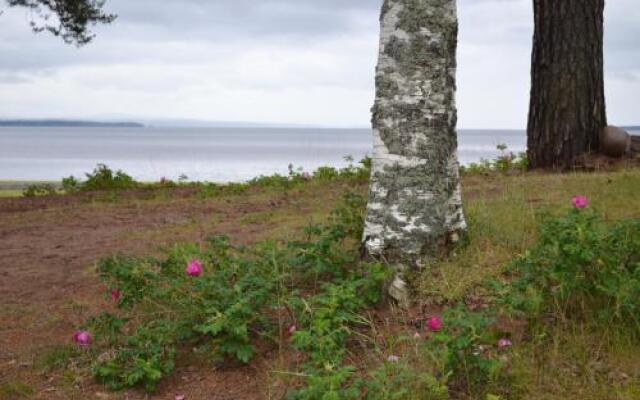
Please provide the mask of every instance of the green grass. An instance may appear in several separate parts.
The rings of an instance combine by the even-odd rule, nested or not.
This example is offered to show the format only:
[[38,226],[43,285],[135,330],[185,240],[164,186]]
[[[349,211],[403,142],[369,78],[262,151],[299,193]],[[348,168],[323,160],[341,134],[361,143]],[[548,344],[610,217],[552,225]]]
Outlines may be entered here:
[[0,189],[0,198],[20,197],[22,196],[23,192],[22,190],[18,190]]
[[13,381],[0,385],[0,398],[8,400],[18,399],[22,399],[27,398],[34,394],[35,390],[28,384],[24,382],[20,381]]
[[526,343],[515,353],[513,362],[514,368],[520,371],[519,383],[525,390],[524,400],[549,400],[572,399],[599,400],[614,399],[634,400],[639,398],[640,388],[638,377],[640,370],[640,349],[622,332],[608,332],[605,327],[601,333],[588,332],[581,324],[558,326],[548,337],[538,342]]
[[[615,172],[559,174],[529,174],[521,176],[468,176],[463,181],[465,208],[469,224],[468,238],[448,259],[433,261],[417,278],[416,285],[417,297],[422,303],[437,304],[468,300],[481,299],[487,294],[480,284],[488,278],[500,278],[508,262],[524,252],[536,240],[536,228],[545,214],[562,214],[571,208],[570,199],[579,194],[588,196],[591,207],[597,210],[609,221],[640,217],[640,169]],[[543,336],[516,345],[512,364],[516,378],[515,385],[523,388],[524,396],[514,398],[555,400],[564,399],[640,399],[640,348],[629,339],[628,332],[613,331],[604,325],[591,330],[586,323],[557,325]]]
[[[465,210],[469,226],[468,237],[464,244],[448,259],[435,262],[430,272],[419,279],[418,293],[425,298],[437,297],[449,301],[462,299],[487,277],[499,275],[508,261],[523,253],[536,237],[536,229],[544,213],[559,214],[571,208],[571,197],[579,194],[588,196],[592,207],[598,210],[606,219],[640,218],[640,169],[616,172],[587,174],[583,173],[558,175],[540,174],[530,174],[519,176],[466,177],[463,181]],[[439,279],[433,279],[434,270]]]
[[79,350],[75,347],[67,345],[56,345],[41,350],[39,355],[36,360],[36,366],[45,372],[49,372],[59,368],[64,368],[70,363],[72,358],[78,356]]

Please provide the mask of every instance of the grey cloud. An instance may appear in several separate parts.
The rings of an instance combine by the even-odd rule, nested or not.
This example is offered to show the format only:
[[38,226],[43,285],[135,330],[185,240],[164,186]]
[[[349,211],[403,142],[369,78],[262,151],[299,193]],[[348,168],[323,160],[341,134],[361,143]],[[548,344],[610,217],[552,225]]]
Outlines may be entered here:
[[[254,95],[270,94],[264,102],[290,101],[304,111],[302,103],[310,100],[292,97],[292,89],[305,94],[307,87],[322,88],[327,98],[334,93],[358,100],[352,107],[362,126],[367,123],[373,88],[373,72],[377,50],[378,16],[382,0],[108,0],[105,8],[120,15],[113,25],[96,27],[97,39],[82,49],[65,45],[58,39],[45,34],[33,35],[28,28],[28,16],[24,10],[8,10],[0,19],[0,87],[21,84],[37,93],[55,78],[78,91],[106,90],[113,96],[132,95],[148,101],[151,93],[185,90],[184,101],[212,101],[218,90],[227,90],[227,96],[246,91]],[[521,126],[526,110],[529,85],[529,63],[533,24],[531,0],[457,0],[460,19],[460,98],[461,119],[465,126],[497,126],[500,118],[508,119],[504,126]],[[638,82],[640,59],[640,11],[636,0],[617,0],[607,2],[606,35],[606,76],[617,82]],[[153,113],[173,112],[174,106],[154,96]],[[327,109],[336,108],[334,114],[346,119],[346,99],[342,105],[323,104]],[[483,105],[492,103],[505,105],[499,116]],[[11,99],[0,99],[0,108]],[[35,96],[24,103],[36,104]],[[515,99],[506,106],[504,99]],[[255,118],[264,118],[258,110]],[[96,114],[110,110],[94,110]],[[201,90],[199,82],[206,82]],[[260,68],[275,70],[263,72]]]
[[16,84],[27,83],[33,81],[32,77],[26,74],[20,73],[8,72],[0,71],[0,84]]
[[64,45],[58,39],[42,34],[33,37],[28,28],[28,15],[26,11],[17,9],[0,16],[0,39],[7,38],[0,45],[3,56],[0,60],[0,69],[14,71],[53,68],[69,65],[139,62],[190,63],[215,55],[201,52],[224,48],[240,52],[252,44],[288,47],[305,47],[331,38],[354,37],[377,31],[377,16],[380,0],[374,0],[190,0],[109,0],[106,5],[107,10],[118,14],[119,18],[111,25],[94,27],[97,37],[93,44],[80,49]]
[[117,24],[128,25],[141,25],[154,34],[165,37],[197,39],[202,38],[225,40],[231,37],[252,35],[283,36],[292,35],[297,38],[342,34],[354,31],[353,19],[363,13],[376,15],[380,6],[380,0],[246,0],[218,1],[196,0],[176,1],[140,0],[136,1],[122,0],[111,0],[106,6],[120,16]]
[[630,71],[616,72],[609,74],[612,78],[627,82],[632,83],[640,82],[640,69],[636,69],[638,70]]

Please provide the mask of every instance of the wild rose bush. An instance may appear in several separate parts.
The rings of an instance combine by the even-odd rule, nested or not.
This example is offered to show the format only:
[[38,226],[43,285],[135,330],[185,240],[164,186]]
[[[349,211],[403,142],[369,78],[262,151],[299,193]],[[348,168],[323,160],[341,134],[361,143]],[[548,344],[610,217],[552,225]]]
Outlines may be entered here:
[[630,220],[613,223],[606,221],[594,210],[589,207],[588,199],[584,196],[576,196],[572,201],[573,209],[564,216],[545,221],[540,227],[538,242],[510,267],[517,278],[513,281],[513,290],[507,301],[514,307],[532,317],[549,314],[564,318],[583,318],[598,317],[601,322],[622,322],[640,327],[640,226],[640,220]]
[[501,341],[509,340],[502,337],[503,332],[499,331],[495,325],[495,310],[489,309],[475,312],[469,311],[463,303],[455,307],[448,308],[443,314],[443,323],[441,329],[433,333],[433,338],[428,343],[433,354],[439,354],[443,361],[443,371],[449,375],[449,379],[456,387],[465,388],[466,392],[472,394],[479,398],[485,397],[489,388],[496,393],[501,393],[508,385],[504,384],[510,379],[510,374],[500,356],[506,352],[508,346],[501,346]]
[[[328,395],[344,399],[358,399],[369,384],[360,371],[348,363],[348,343],[362,324],[361,312],[384,299],[383,287],[390,277],[391,269],[381,263],[360,263],[357,249],[364,198],[349,193],[333,214],[329,224],[309,226],[304,239],[281,244],[265,243],[250,247],[235,247],[225,238],[213,238],[200,245],[182,245],[174,247],[163,258],[139,258],[120,255],[102,260],[98,269],[106,287],[106,295],[117,307],[117,312],[100,314],[81,327],[91,339],[90,345],[77,341],[93,359],[93,372],[98,381],[113,389],[142,385],[149,391],[154,390],[158,382],[174,370],[176,357],[183,351],[193,351],[214,361],[227,359],[248,362],[252,359],[258,340],[288,346],[300,353],[300,382],[286,396],[291,399],[315,399]],[[489,358],[470,373],[465,365],[477,365],[473,350],[481,343],[497,343],[484,317],[446,310],[443,315],[425,315],[423,346],[430,356],[447,368],[445,376],[488,383],[495,363]],[[433,379],[433,391],[441,394],[447,379]],[[407,380],[415,372],[404,370],[403,374]],[[371,375],[386,371],[385,363]],[[377,399],[374,384],[369,398]],[[474,334],[483,330],[482,338]]]
[[[421,380],[414,389],[428,390],[430,398],[446,398],[447,382],[480,393],[484,389],[475,387],[492,382],[500,369],[494,354],[502,348],[497,344],[498,335],[488,328],[489,318],[457,308],[443,311],[443,315],[425,315],[421,332],[413,339],[421,343],[425,356],[444,369],[426,380],[434,372],[413,370],[399,357],[395,368],[382,359],[380,366],[372,371],[360,371],[350,363],[348,347],[359,329],[366,329],[359,313],[384,299],[384,285],[390,277],[391,269],[381,263],[361,263],[357,250],[362,224],[365,200],[362,196],[347,194],[333,213],[329,224],[308,226],[304,239],[282,243],[264,243],[249,247],[235,247],[225,238],[213,238],[200,245],[182,245],[171,248],[162,258],[141,258],[119,255],[100,261],[99,271],[106,288],[105,296],[118,307],[116,312],[105,312],[88,321],[73,338],[92,360],[92,370],[98,381],[115,390],[133,386],[143,386],[151,392],[158,382],[174,370],[176,357],[182,352],[195,352],[213,361],[232,360],[248,363],[252,358],[258,341],[291,347],[299,353],[298,380],[287,394],[287,399],[311,399],[324,398],[361,399],[363,390],[371,400],[384,399],[384,393],[396,393],[395,399],[412,398],[402,382]],[[483,346],[494,349],[480,356],[475,351]],[[386,377],[380,382],[370,382],[381,376]]]
[[[382,297],[382,286],[388,275],[388,269],[380,264],[361,263],[356,252],[348,242],[354,231],[351,226],[354,213],[347,208],[363,206],[364,199],[351,194],[334,213],[330,224],[309,226],[305,240],[288,243],[263,243],[249,247],[233,247],[225,237],[212,238],[200,245],[180,245],[170,249],[164,258],[141,258],[119,255],[100,261],[98,271],[107,288],[106,295],[117,307],[117,312],[102,314],[88,321],[74,337],[77,344],[91,347],[94,373],[98,381],[113,389],[141,385],[153,391],[157,383],[174,369],[176,356],[184,349],[192,349],[213,360],[233,359],[247,364],[254,356],[256,341],[276,341],[284,331],[290,336],[292,345],[304,350],[309,368],[314,369],[320,356],[339,364],[349,332],[348,326],[357,312],[378,302]],[[322,353],[317,344],[321,341],[333,344],[331,353]],[[309,344],[303,345],[305,335],[313,335]],[[312,305],[312,313],[304,304]]]
[[105,351],[94,364],[94,372],[99,381],[114,389],[142,384],[151,391],[157,381],[174,369],[174,358],[179,347],[188,344],[210,353],[215,357],[230,357],[247,363],[254,354],[252,331],[267,334],[275,329],[267,316],[267,308],[275,306],[273,293],[282,278],[278,269],[279,255],[275,246],[264,246],[260,252],[233,248],[225,238],[212,238],[201,249],[196,246],[181,246],[173,248],[165,260],[141,259],[118,256],[103,260],[99,265],[99,271],[107,286],[116,289],[120,296],[111,298],[118,303],[119,312],[111,316],[109,324],[104,317],[94,321],[92,328],[97,346]]

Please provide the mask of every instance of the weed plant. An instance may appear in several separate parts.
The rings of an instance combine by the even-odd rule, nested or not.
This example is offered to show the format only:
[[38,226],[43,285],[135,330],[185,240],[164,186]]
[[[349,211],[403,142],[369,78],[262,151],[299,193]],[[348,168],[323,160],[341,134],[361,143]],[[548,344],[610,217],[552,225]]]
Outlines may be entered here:
[[23,190],[23,197],[31,198],[35,197],[48,196],[54,196],[58,193],[54,186],[50,184],[34,184],[29,186]]
[[500,173],[504,174],[513,173],[525,173],[528,167],[528,161],[527,154],[523,152],[516,154],[508,150],[508,146],[505,144],[499,144],[496,149],[500,151],[500,155],[496,159],[490,160],[483,159],[479,162],[460,166],[460,173],[463,175],[487,175],[495,173]]

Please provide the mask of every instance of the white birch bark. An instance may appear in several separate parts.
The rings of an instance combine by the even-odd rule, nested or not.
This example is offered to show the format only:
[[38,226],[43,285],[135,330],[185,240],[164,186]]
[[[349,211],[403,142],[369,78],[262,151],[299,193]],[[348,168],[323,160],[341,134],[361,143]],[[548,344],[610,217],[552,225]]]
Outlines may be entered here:
[[[457,112],[455,104],[456,76],[457,21],[455,0],[385,0],[382,8],[379,58],[376,74],[376,97],[373,109],[374,149],[370,194],[363,240],[365,248],[369,255],[413,267],[424,257],[434,256],[450,243],[457,240],[459,233],[466,229],[461,200],[456,130]],[[400,276],[393,286],[405,286]]]

